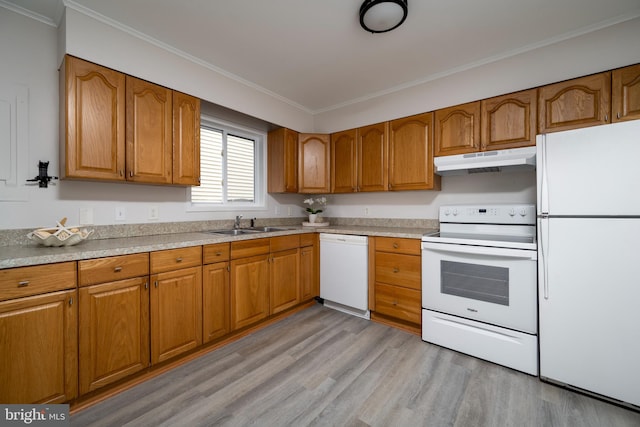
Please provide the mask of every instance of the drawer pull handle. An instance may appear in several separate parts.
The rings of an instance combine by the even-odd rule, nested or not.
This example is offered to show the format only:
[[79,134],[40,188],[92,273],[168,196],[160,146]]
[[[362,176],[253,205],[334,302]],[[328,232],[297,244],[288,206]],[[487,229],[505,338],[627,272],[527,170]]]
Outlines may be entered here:
[[23,280],[18,283],[18,287],[25,287],[29,285],[30,283],[30,281],[28,280]]
[[220,256],[223,254],[221,252],[217,252],[216,251],[215,256]]
[[73,297],[70,297],[69,302],[69,306],[72,306],[73,304]]
[[393,270],[394,273],[398,273],[400,271],[398,267],[394,267]]
[[121,266],[117,266],[114,268],[114,272],[120,272],[122,271],[122,267]]
[[154,281],[154,284],[155,288],[158,288],[158,281],[156,281],[158,280]]
[[148,283],[149,282],[145,282],[145,286],[144,284],[145,289],[148,289],[149,288]]
[[176,257],[176,262],[179,263],[183,261],[183,258],[182,257],[178,257],[177,259]]
[[394,249],[398,249],[399,246],[398,243],[393,243],[393,247]]

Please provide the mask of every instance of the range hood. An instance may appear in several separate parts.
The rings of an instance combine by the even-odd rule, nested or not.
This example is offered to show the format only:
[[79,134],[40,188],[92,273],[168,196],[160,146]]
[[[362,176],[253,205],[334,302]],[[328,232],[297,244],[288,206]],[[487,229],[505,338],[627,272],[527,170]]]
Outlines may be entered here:
[[516,171],[535,170],[536,160],[536,147],[524,147],[520,148],[490,151],[438,157],[434,158],[435,173],[442,176],[457,175],[463,175],[476,173],[493,172],[509,172]]

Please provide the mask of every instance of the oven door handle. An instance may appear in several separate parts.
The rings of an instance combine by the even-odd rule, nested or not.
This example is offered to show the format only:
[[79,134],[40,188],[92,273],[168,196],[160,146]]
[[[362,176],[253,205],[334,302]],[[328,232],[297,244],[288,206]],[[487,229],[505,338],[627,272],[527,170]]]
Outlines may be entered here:
[[521,249],[516,249],[500,248],[465,245],[449,244],[430,242],[422,242],[422,249],[450,253],[458,254],[460,253],[513,259],[537,260],[537,251]]

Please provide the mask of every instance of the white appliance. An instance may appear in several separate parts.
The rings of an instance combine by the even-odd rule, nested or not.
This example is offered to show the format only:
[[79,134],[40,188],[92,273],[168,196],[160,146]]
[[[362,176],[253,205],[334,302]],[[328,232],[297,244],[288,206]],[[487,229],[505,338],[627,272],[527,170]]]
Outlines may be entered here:
[[435,173],[442,176],[453,175],[463,175],[475,173],[492,172],[509,172],[516,171],[535,170],[536,160],[536,147],[523,147],[512,149],[496,150],[473,153],[436,157],[434,159]]
[[537,137],[538,225],[539,265],[540,375],[542,379],[610,398],[640,407],[640,253],[638,247],[640,233],[640,121],[625,122],[543,135]]
[[320,297],[324,299],[324,306],[368,319],[371,317],[368,307],[368,240],[366,236],[320,233]]
[[535,236],[535,207],[531,205],[461,205],[440,207],[440,232],[422,237],[422,340],[458,351],[534,375],[538,374],[537,317],[537,256]]

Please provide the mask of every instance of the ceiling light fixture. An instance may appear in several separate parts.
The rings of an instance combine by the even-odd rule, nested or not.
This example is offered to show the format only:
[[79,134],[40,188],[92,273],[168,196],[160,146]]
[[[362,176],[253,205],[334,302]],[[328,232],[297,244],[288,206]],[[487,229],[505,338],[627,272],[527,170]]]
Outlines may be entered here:
[[409,0],[365,0],[361,6],[360,11],[360,24],[365,30],[374,33],[381,33],[390,31],[401,25],[405,20],[407,16],[408,8],[407,4]]

